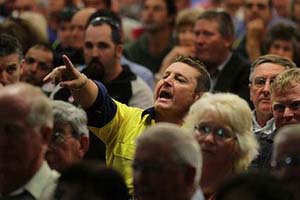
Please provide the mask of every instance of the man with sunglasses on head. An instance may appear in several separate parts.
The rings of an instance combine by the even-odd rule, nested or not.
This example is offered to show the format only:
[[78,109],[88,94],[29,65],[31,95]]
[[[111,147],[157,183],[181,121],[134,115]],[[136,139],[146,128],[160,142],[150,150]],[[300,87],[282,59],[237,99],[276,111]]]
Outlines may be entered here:
[[40,43],[31,47],[26,53],[24,58],[22,62],[23,68],[23,72],[21,76],[21,81],[23,81],[31,84],[37,86],[42,87],[44,83],[43,78],[52,70],[53,66],[54,55],[52,51],[50,46],[49,46],[45,43]]
[[21,62],[23,57],[22,48],[20,44],[17,39],[9,35],[5,34],[1,34],[0,37],[0,50],[1,48],[0,55],[0,87],[1,87],[19,82],[20,76],[22,73],[22,67]]

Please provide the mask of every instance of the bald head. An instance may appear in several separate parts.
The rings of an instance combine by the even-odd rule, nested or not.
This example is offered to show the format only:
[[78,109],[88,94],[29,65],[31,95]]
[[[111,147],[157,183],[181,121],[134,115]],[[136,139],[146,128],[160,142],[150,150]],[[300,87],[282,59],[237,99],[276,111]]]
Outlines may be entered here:
[[95,8],[85,8],[81,10],[77,12],[76,12],[72,18],[71,22],[72,38],[72,44],[71,44],[73,48],[81,49],[83,48],[84,40],[84,34],[86,23],[87,23],[89,18],[96,10]]
[[[51,102],[45,94],[39,88],[26,83],[19,83],[10,85],[0,89],[0,112],[5,114],[6,112],[3,110],[7,110],[7,112],[16,113],[22,115],[27,116],[27,122],[33,126],[38,125],[42,125],[48,126],[52,128],[53,124],[52,109]],[[0,117],[1,119],[1,113]]]
[[16,83],[0,89],[0,162],[0,193],[4,195],[8,194],[26,184],[36,173],[41,167],[44,160],[44,156],[48,146],[52,132],[52,116],[51,105],[47,97],[36,87],[23,83]]

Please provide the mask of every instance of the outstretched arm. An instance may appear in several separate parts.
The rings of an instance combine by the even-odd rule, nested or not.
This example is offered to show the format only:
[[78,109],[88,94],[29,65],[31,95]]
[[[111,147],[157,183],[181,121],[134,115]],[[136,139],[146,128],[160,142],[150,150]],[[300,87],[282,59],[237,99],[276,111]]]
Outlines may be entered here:
[[52,80],[50,81],[53,83],[61,82],[59,83],[62,87],[70,89],[71,92],[76,102],[82,106],[82,107],[87,108],[91,106],[95,101],[97,97],[98,93],[98,88],[96,84],[91,80],[87,78],[84,74],[80,73],[74,66],[70,60],[66,55],[63,55],[63,60],[65,65],[56,68],[44,78],[44,81]]

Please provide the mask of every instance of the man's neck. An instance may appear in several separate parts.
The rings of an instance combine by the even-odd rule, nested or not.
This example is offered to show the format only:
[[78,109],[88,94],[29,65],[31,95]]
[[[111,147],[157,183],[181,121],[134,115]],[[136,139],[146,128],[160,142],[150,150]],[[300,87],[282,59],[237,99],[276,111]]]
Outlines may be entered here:
[[214,75],[219,67],[220,65],[225,64],[226,64],[227,59],[231,52],[229,50],[228,52],[224,52],[222,56],[221,54],[218,58],[218,60],[216,60],[213,62],[204,62],[205,66],[207,67],[207,71],[208,71],[210,75]]
[[268,121],[272,118],[272,114],[270,113],[267,114],[263,113],[262,113],[255,111],[256,120],[258,124],[262,127],[264,127]]
[[176,124],[181,125],[182,125],[183,121],[183,119],[185,115],[180,114],[179,116],[178,113],[169,112],[161,111],[163,112],[156,111],[155,117],[155,121],[158,122],[167,122]]
[[168,47],[170,39],[172,36],[172,32],[170,28],[165,28],[161,30],[156,32],[148,32],[146,33],[148,42],[149,51],[151,55],[157,55],[164,51]]

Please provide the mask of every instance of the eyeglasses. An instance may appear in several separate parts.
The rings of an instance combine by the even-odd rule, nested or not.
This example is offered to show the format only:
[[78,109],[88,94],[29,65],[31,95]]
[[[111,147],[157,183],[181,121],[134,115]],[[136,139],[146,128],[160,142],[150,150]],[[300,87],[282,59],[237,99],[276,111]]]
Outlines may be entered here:
[[252,84],[257,88],[261,88],[265,86],[267,82],[268,81],[269,81],[269,85],[270,85],[274,82],[275,78],[276,77],[268,78],[268,79],[264,77],[257,77],[250,83],[254,83]]
[[300,155],[299,157],[297,156],[288,156],[281,160],[277,161],[273,161],[271,162],[271,166],[272,168],[281,169],[287,167],[299,167],[300,165]]
[[268,5],[260,3],[255,4],[251,3],[247,3],[244,5],[246,9],[251,9],[255,6],[260,10],[265,10],[268,6]]
[[35,64],[33,63],[37,63],[37,65],[40,70],[47,71],[51,69],[52,67],[45,62],[36,60],[36,59],[30,56],[26,56],[25,58],[25,62],[30,65]]
[[60,132],[54,132],[52,135],[51,142],[52,144],[57,145],[61,145],[65,143],[67,139],[74,137],[75,136],[67,135],[66,135]]
[[93,19],[89,22],[89,25],[94,25],[92,26],[98,25],[102,25],[100,24],[104,23],[108,24],[119,31],[121,30],[120,25],[116,20],[114,20],[111,18],[103,16],[99,17],[97,17]]
[[282,113],[284,112],[287,107],[291,110],[294,111],[298,111],[300,108],[300,100],[295,100],[288,104],[274,103],[272,106],[273,112]]
[[194,130],[202,135],[207,135],[211,133],[213,133],[213,134],[217,140],[223,140],[228,138],[232,138],[231,133],[230,131],[224,128],[219,127],[215,128],[214,129],[211,125],[205,124],[199,124],[194,127]]

